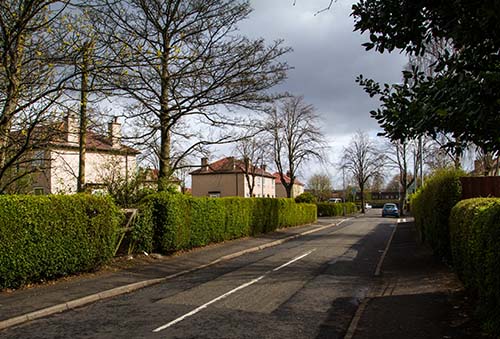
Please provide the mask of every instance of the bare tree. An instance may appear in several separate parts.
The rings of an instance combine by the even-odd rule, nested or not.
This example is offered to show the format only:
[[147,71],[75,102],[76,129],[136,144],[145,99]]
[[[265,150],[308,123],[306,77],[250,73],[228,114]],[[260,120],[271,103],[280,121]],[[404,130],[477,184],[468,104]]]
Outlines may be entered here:
[[[249,1],[189,0],[114,1],[108,0],[95,2],[103,4],[101,25],[113,43],[114,59],[120,60],[115,76],[116,84],[133,103],[128,113],[134,125],[145,127],[135,135],[140,138],[142,143],[147,143],[152,139],[159,140],[159,191],[165,188],[161,181],[168,179],[175,169],[172,153],[172,141],[176,138],[192,141],[191,134],[186,135],[177,127],[182,123],[193,126],[202,124],[217,127],[237,123],[228,116],[222,106],[252,109],[260,109],[262,104],[272,99],[268,90],[283,80],[289,67],[286,63],[277,61],[291,49],[282,47],[282,42],[278,41],[268,46],[261,40],[251,40],[238,35],[236,25],[251,12]],[[194,141],[192,146],[185,147],[184,155],[199,145],[199,141]],[[206,142],[227,141],[231,136],[226,134],[217,140],[211,139]]]
[[399,203],[401,216],[405,212],[407,194],[408,190],[416,178],[415,176],[409,175],[409,165],[412,155],[412,143],[397,141],[393,141],[388,143],[386,152],[387,166],[397,169],[399,173],[396,177],[398,181],[397,189],[399,193]]
[[[110,58],[111,54],[108,41],[105,35],[100,35],[95,21],[99,14],[88,2],[74,1],[70,11],[63,16],[57,23],[56,30],[64,44],[64,56],[59,61],[62,66],[73,70],[75,76],[67,87],[65,94],[73,101],[78,103],[78,109],[69,111],[79,118],[79,162],[77,180],[77,192],[84,192],[86,183],[85,175],[87,138],[87,130],[93,127],[90,120],[92,106],[99,102],[107,95],[112,95],[115,88],[110,84],[108,74],[112,68],[117,66],[115,60]],[[101,111],[100,115],[104,116]]]
[[307,183],[307,187],[311,192],[311,194],[315,196],[318,200],[318,201],[322,201],[326,200],[331,196],[332,192],[332,183],[330,178],[327,174],[323,174],[319,173],[320,174],[315,174],[310,177]]
[[373,177],[382,171],[385,163],[385,157],[376,147],[373,141],[369,137],[368,135],[361,131],[358,131],[353,137],[349,145],[344,148],[341,163],[349,171],[350,171],[360,190],[361,198],[361,204],[362,212],[365,213],[365,199],[364,194],[367,183]]
[[423,160],[425,164],[431,170],[453,167],[457,168],[461,168],[463,157],[470,147],[462,148],[457,146],[452,148],[448,147],[449,143],[455,142],[453,138],[443,133],[439,133],[433,138],[423,138],[422,143],[424,146],[422,152]]
[[499,173],[499,168],[500,164],[499,162],[498,155],[495,160],[494,154],[488,152],[486,153],[480,149],[478,149],[475,155],[474,164],[476,175],[488,176],[492,175],[497,176]]
[[372,192],[379,191],[379,192],[383,189],[386,179],[383,175],[382,173],[376,173],[371,179],[369,184],[369,188]]
[[[312,159],[323,160],[326,146],[323,135],[318,125],[319,116],[317,115],[313,106],[305,103],[302,96],[292,96],[282,100],[279,105],[270,112],[268,129],[271,136],[273,148],[274,161],[282,183],[287,193],[287,197],[292,197],[292,191],[296,178],[298,169],[308,161]],[[289,180],[285,180],[285,176],[289,176]]]
[[48,128],[42,133],[38,126],[53,127],[54,115],[52,110],[62,97],[64,86],[74,74],[62,71],[57,67],[58,53],[63,42],[52,31],[54,22],[59,19],[69,1],[43,0],[30,0],[24,1],[6,0],[0,2],[0,192],[4,191],[17,180],[33,173],[34,166],[29,165],[33,151],[46,144],[55,130]]
[[243,138],[236,144],[235,151],[237,155],[243,159],[243,170],[249,191],[250,196],[253,196],[253,192],[255,187],[255,178],[259,175],[263,174],[265,168],[265,164],[268,159],[269,149],[268,150],[264,141],[257,136]]

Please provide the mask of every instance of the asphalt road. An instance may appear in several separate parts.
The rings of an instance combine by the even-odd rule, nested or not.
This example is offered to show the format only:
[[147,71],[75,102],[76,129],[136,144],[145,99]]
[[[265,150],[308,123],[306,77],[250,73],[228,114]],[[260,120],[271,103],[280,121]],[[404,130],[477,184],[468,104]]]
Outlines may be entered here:
[[262,251],[249,254],[177,278],[133,293],[35,321],[1,332],[0,337],[5,338],[343,338],[359,303],[363,299],[375,282],[373,275],[383,251],[396,223],[396,219],[379,217],[380,210],[372,210],[365,216],[348,220],[340,225]]

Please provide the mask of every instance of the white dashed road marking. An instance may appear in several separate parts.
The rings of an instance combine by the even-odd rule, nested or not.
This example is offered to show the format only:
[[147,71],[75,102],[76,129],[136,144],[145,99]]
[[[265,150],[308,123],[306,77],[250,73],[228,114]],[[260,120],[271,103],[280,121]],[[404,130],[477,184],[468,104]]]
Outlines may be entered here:
[[168,323],[153,330],[153,332],[159,332],[174,325],[195,314],[206,308],[210,305],[227,297],[232,294],[249,286],[261,280],[265,277],[272,272],[275,272],[311,254],[311,253],[317,249],[313,249],[309,251],[297,257],[296,257],[282,265],[281,265],[250,281],[237,287],[222,295],[202,305],[195,309],[172,321]]

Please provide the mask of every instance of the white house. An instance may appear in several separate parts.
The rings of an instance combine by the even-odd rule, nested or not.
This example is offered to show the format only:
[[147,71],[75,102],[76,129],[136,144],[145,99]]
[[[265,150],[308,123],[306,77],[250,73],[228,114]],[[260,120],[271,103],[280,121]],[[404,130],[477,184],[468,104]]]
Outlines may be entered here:
[[[40,169],[33,175],[32,192],[36,194],[67,193],[75,193],[77,189],[77,181],[79,162],[79,122],[77,118],[68,115],[59,126],[59,130],[47,145],[40,149],[35,149],[32,154],[34,161],[29,165],[36,166]],[[103,187],[105,183],[114,180],[127,180],[136,173],[136,158],[138,151],[121,143],[121,127],[116,118],[108,124],[108,135],[104,136],[90,131],[87,132],[85,177],[86,187],[91,190]]]

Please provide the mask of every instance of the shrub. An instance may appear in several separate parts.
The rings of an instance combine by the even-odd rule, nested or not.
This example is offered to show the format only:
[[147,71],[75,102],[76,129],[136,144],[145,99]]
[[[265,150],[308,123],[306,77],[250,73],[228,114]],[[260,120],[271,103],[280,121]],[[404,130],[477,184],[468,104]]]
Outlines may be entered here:
[[342,216],[344,212],[344,206],[346,210],[346,215],[352,214],[357,212],[358,208],[355,203],[351,202],[343,203],[323,203],[317,203],[317,212],[318,216],[328,217],[335,216]]
[[295,198],[295,202],[298,203],[316,203],[317,200],[315,196],[312,194],[308,192],[304,192]]
[[450,243],[454,268],[466,287],[477,295],[479,300],[479,318],[484,320],[484,325],[489,332],[500,334],[500,249],[498,245],[500,241],[500,198],[477,198],[460,201],[452,210],[450,220]]
[[58,196],[14,196],[0,196],[0,266],[0,288],[16,288],[25,284],[59,277],[80,272],[91,271],[108,262],[115,250],[117,231],[123,216],[109,198],[86,195]]
[[465,174],[459,170],[443,170],[437,172],[425,182],[424,186],[411,197],[411,209],[415,219],[415,223],[421,240],[430,244],[436,255],[450,260],[449,228],[448,224],[451,210],[461,197],[461,184],[459,178]]
[[147,230],[152,230],[153,236],[137,237],[139,244],[151,244],[151,249],[164,253],[206,245],[210,243],[273,231],[280,227],[294,226],[309,223],[316,220],[316,206],[312,204],[297,204],[291,199],[255,198],[209,198],[191,197],[179,194],[159,193],[150,196],[143,202],[141,216],[138,220],[140,228]]

